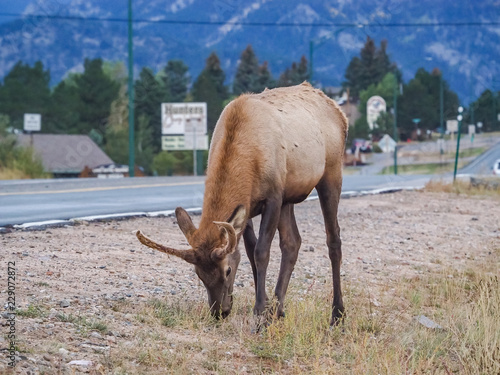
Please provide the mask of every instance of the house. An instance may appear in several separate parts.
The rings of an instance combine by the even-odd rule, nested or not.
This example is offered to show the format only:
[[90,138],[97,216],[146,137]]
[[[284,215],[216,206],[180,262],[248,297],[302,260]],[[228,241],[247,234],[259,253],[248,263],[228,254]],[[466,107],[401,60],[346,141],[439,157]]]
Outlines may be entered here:
[[112,159],[104,153],[94,141],[86,135],[48,134],[17,134],[17,142],[20,146],[27,147],[33,147],[35,153],[41,160],[46,171],[53,174],[55,178],[66,177],[78,177],[84,169],[88,168],[92,169],[100,165],[111,164],[113,163]]

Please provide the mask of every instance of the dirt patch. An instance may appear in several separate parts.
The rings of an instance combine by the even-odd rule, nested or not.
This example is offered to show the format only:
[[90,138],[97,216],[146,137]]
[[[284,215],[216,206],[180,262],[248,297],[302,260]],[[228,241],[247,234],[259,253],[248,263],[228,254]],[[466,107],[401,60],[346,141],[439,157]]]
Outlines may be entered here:
[[[132,220],[82,223],[78,225],[41,231],[15,231],[0,236],[0,253],[3,260],[2,282],[0,298],[3,305],[7,300],[7,262],[16,261],[16,305],[20,310],[15,323],[18,349],[16,373],[114,373],[113,369],[120,368],[119,373],[165,373],[166,369],[176,368],[176,360],[183,373],[252,373],[265,371],[265,365],[238,335],[226,336],[216,325],[206,332],[199,330],[195,334],[185,325],[179,328],[162,304],[192,301],[192,316],[190,322],[196,331],[197,320],[209,319],[205,308],[206,292],[190,265],[178,259],[151,250],[139,244],[134,234],[137,229],[161,243],[175,248],[189,248],[174,218],[141,218]],[[343,244],[342,274],[345,292],[357,285],[368,291],[375,306],[396,291],[394,287],[403,278],[409,279],[450,268],[464,270],[479,262],[497,262],[500,240],[500,207],[497,200],[441,193],[402,192],[393,194],[370,196],[342,200],[339,213]],[[288,299],[295,298],[318,286],[331,285],[331,270],[325,242],[325,235],[319,202],[311,201],[296,206],[296,215],[302,238],[302,246],[290,285],[294,292]],[[254,295],[251,268],[241,243],[242,259],[236,278],[235,296],[239,301],[240,314],[233,312],[225,324],[232,330],[250,330],[251,311]],[[272,247],[267,283],[269,291],[274,287],[279,269],[280,251],[276,237]],[[3,334],[0,338],[0,373],[7,369],[7,337]],[[159,319],[163,322],[152,332],[147,323]],[[179,348],[184,348],[189,358],[178,358]],[[161,349],[161,361],[157,356],[155,344]],[[149,343],[154,332],[156,344]],[[199,222],[199,217],[194,216],[195,225]],[[132,348],[143,348],[137,353]]]

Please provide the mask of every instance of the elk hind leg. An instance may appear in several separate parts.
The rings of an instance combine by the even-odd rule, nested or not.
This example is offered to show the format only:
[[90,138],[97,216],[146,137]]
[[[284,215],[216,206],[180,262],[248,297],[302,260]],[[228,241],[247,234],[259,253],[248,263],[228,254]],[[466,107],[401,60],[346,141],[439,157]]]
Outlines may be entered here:
[[341,321],[344,315],[344,309],[341,289],[340,268],[342,257],[340,231],[337,218],[342,182],[341,177],[337,178],[334,176],[324,176],[320,183],[316,186],[323,214],[329,252],[332,267],[333,293],[332,315],[330,325],[336,325]]

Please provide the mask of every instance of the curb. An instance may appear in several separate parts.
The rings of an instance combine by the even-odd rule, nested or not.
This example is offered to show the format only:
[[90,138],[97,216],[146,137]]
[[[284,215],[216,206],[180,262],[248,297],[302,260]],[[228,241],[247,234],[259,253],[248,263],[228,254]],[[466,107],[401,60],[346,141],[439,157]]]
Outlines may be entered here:
[[[56,227],[70,226],[84,222],[94,222],[116,220],[122,220],[140,217],[170,217],[175,215],[175,210],[161,210],[163,211],[140,212],[119,213],[115,214],[95,215],[73,218],[66,220],[51,220],[36,222],[31,222],[13,225],[8,227],[0,227],[0,234],[10,232],[11,228],[18,230],[43,230]],[[414,186],[412,187],[398,187],[384,188],[361,191],[349,191],[341,193],[341,198],[346,199],[363,196],[393,193],[406,190],[410,191],[420,189],[424,186]],[[200,215],[202,211],[201,207],[187,208],[186,211],[195,215]],[[311,201],[320,199],[316,194],[305,199],[305,201]]]

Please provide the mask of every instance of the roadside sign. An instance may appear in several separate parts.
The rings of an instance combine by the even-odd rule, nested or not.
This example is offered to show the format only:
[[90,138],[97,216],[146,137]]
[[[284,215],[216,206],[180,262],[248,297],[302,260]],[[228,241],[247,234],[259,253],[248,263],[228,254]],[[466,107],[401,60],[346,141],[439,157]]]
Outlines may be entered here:
[[189,133],[185,135],[162,136],[162,150],[166,151],[183,150],[194,150],[193,146],[196,139],[196,150],[208,150],[208,135],[200,135],[196,134],[196,138],[192,132],[190,135]]
[[24,130],[27,131],[40,131],[41,129],[41,114],[31,114],[28,113],[24,114]]
[[458,132],[458,121],[456,120],[447,120],[446,123],[446,130],[451,133],[456,132]]
[[173,150],[184,150],[186,149],[184,145],[184,136],[182,135],[179,135],[175,136],[162,136],[162,150],[166,151]]
[[471,134],[475,134],[475,125],[471,124],[469,124],[468,127],[468,133]]
[[199,134],[207,134],[207,103],[195,102],[197,103],[161,103],[162,133],[164,135],[183,135],[187,132],[193,132],[193,128]]

